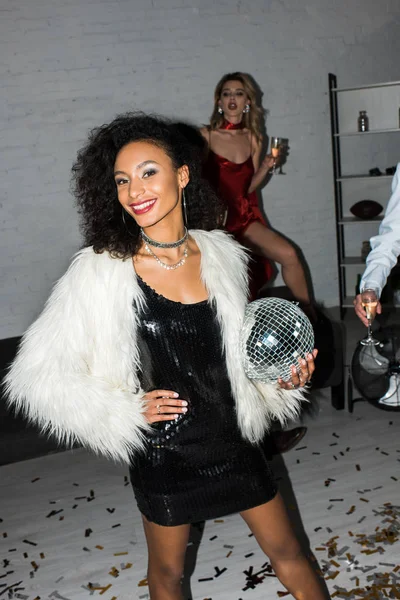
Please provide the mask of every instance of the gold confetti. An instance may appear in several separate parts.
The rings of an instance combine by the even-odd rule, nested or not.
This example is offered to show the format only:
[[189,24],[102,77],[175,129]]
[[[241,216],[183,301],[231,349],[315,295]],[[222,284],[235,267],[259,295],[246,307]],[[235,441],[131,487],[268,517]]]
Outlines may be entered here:
[[104,586],[103,588],[99,595],[101,595],[105,593],[107,591],[112,587],[112,584],[108,584],[105,588]]
[[327,581],[329,579],[334,579],[339,575],[340,571],[338,570],[336,571],[335,572],[331,574],[326,577]]

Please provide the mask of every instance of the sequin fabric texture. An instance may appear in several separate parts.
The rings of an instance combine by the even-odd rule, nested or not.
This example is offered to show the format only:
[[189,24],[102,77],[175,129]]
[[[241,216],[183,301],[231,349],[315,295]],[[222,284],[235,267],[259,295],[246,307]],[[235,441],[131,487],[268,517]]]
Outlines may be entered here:
[[147,306],[140,316],[138,339],[142,368],[140,376],[142,388],[147,391],[162,389],[179,392],[180,398],[188,400],[188,412],[173,421],[156,423],[147,437],[146,451],[136,455],[132,460],[130,471],[132,485],[139,509],[150,521],[166,526],[172,526],[215,518],[248,509],[271,500],[276,495],[276,485],[262,449],[243,439],[238,428],[233,398],[222,346],[222,338],[215,310],[208,301],[192,304],[183,304],[169,300],[158,294],[138,277],[139,284],[146,296]]

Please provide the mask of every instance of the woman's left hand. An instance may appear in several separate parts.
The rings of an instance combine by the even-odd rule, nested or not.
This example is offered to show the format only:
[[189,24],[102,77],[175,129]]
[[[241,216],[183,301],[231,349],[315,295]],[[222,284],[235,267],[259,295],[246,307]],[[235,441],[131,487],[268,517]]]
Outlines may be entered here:
[[304,388],[311,379],[313,373],[315,369],[315,365],[314,361],[318,353],[318,349],[314,349],[311,353],[307,355],[305,359],[299,359],[299,365],[297,368],[294,364],[291,368],[292,374],[291,379],[287,381],[283,381],[282,379],[278,379],[278,383],[282,389],[291,390],[300,388]]

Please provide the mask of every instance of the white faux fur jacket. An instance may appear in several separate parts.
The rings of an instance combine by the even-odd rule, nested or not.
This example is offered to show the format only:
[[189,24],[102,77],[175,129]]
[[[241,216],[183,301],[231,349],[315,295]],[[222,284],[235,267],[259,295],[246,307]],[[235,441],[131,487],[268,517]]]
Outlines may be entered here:
[[[90,246],[77,254],[67,272],[56,285],[42,313],[24,335],[17,355],[4,381],[10,405],[21,411],[44,431],[55,436],[59,442],[70,443],[76,441],[98,453],[127,462],[131,453],[144,447],[144,431],[150,427],[144,417],[144,390],[140,389],[138,374],[140,366],[136,335],[140,312],[135,310],[135,301],[140,307],[145,302],[131,260],[112,259],[107,252],[96,254]],[[201,250],[201,275],[209,295],[209,301],[215,304],[224,342],[228,372],[235,400],[238,423],[243,436],[253,442],[260,441],[273,419],[283,422],[296,416],[303,396],[300,390],[286,391],[276,386],[251,382],[246,376],[241,363],[239,351],[239,336],[247,299],[247,255],[243,248],[222,231],[208,232],[196,230],[190,232]]]

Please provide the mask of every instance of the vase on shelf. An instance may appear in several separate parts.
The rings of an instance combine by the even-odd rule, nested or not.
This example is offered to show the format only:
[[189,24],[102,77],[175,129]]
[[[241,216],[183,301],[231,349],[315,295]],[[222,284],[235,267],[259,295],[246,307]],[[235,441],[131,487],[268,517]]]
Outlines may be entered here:
[[369,119],[366,111],[359,111],[358,124],[358,131],[361,132],[365,132],[369,131]]

